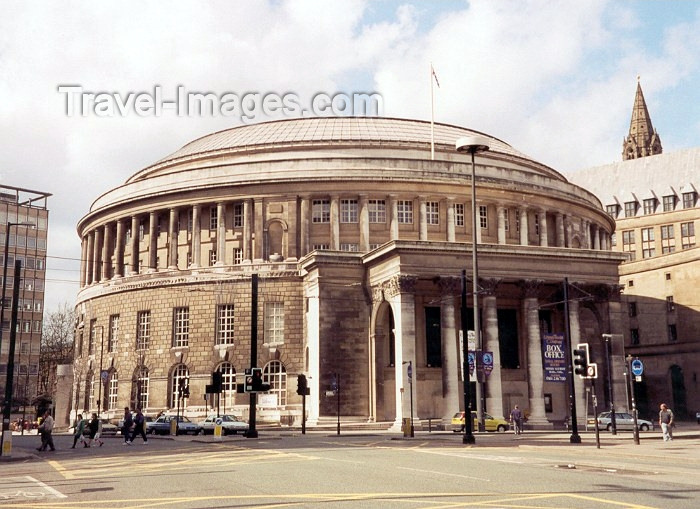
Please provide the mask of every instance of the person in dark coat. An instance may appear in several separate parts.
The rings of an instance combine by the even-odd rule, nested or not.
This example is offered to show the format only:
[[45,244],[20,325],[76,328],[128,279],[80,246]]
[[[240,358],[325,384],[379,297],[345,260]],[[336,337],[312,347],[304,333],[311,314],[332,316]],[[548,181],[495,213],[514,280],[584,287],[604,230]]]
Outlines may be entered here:
[[121,432],[124,437],[124,445],[130,445],[131,443],[130,436],[133,425],[133,421],[131,413],[128,407],[124,407],[124,415],[122,427]]

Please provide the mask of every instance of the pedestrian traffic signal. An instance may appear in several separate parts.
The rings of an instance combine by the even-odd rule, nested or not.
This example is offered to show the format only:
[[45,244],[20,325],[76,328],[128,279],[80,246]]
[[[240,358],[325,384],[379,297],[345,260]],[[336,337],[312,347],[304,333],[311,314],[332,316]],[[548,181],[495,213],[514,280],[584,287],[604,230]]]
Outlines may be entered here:
[[212,384],[211,384],[214,391],[214,393],[221,393],[222,391],[222,375],[221,371],[216,371],[212,373]]
[[574,366],[574,372],[578,375],[583,378],[588,378],[589,350],[589,346],[586,342],[582,344],[578,344],[576,349],[573,350],[574,358],[573,364]]
[[305,375],[300,373],[297,377],[297,394],[300,395],[307,395],[308,388],[307,383],[307,379]]
[[252,382],[252,392],[265,392],[270,389],[270,385],[263,383],[263,377],[261,368],[252,368],[252,374],[251,372]]

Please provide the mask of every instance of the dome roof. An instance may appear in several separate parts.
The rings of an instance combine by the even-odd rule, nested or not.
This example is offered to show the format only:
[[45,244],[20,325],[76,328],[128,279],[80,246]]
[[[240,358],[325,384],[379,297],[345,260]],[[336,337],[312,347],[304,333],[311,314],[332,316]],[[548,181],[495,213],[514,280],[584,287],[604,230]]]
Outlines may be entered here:
[[[129,180],[137,180],[144,177],[157,167],[185,160],[222,153],[257,151],[265,147],[288,148],[295,145],[304,146],[327,143],[371,146],[394,145],[415,145],[429,150],[431,135],[431,123],[426,121],[377,117],[312,117],[273,121],[256,124],[239,126],[210,134],[192,141],[176,151],[137,173]],[[456,140],[461,137],[477,134],[491,139],[490,151],[528,159],[532,159],[498,139],[480,132],[452,125],[435,123],[434,128],[434,139],[436,147],[441,146],[454,150]]]

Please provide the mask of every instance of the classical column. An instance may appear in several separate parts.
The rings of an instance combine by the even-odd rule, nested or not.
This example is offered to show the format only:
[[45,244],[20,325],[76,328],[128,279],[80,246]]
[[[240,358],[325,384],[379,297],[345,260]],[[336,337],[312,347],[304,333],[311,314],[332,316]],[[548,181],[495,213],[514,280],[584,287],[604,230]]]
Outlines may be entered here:
[[253,233],[255,236],[253,254],[254,252],[254,261],[263,261],[264,255],[264,248],[263,231],[265,218],[264,213],[264,203],[263,198],[254,198],[254,204]]
[[339,225],[340,221],[339,214],[339,196],[332,196],[330,202],[330,250],[340,250],[340,238]]
[[543,247],[548,247],[548,234],[547,215],[546,210],[543,209],[538,212],[539,224],[539,245]]
[[360,238],[360,246],[359,248],[361,252],[368,252],[370,249],[370,235],[369,220],[368,197],[365,193],[359,196],[359,216]]
[[520,207],[520,244],[524,246],[529,245],[529,237],[528,214],[528,209],[525,207]]
[[540,280],[525,280],[520,283],[523,293],[522,308],[527,334],[527,369],[528,391],[528,404],[530,412],[528,419],[529,424],[536,428],[551,426],[546,416],[544,401],[544,378],[542,356],[542,349],[539,316],[538,290],[544,282]]
[[596,250],[600,250],[601,249],[600,240],[600,235],[598,225],[594,224],[591,225],[592,231],[593,244],[592,248]]
[[398,199],[397,195],[389,195],[390,207],[390,240],[399,240],[398,215]]
[[[253,257],[252,244],[252,231],[253,219],[252,214],[254,207],[252,199],[246,199],[243,203],[244,224],[243,225],[243,260],[245,261],[252,262]],[[307,232],[307,242],[308,240],[308,230]],[[303,235],[302,237],[302,244],[303,242]]]
[[91,243],[91,238],[89,233],[83,236],[82,246],[81,253],[81,262],[80,285],[81,288],[87,284],[90,284],[90,261],[89,259]]
[[499,281],[496,279],[483,279],[482,284],[484,291],[483,304],[484,320],[483,329],[485,338],[484,351],[492,352],[493,360],[493,368],[490,374],[486,378],[485,388],[486,392],[486,412],[495,417],[501,417],[504,415],[500,352],[497,310],[497,304],[496,291]]
[[158,213],[152,210],[149,215],[149,257],[148,272],[154,272],[158,270],[157,264],[158,260],[157,253],[158,229]]
[[581,222],[581,226],[583,234],[583,237],[585,245],[581,246],[587,249],[591,249],[592,247],[590,231],[590,224],[588,220],[582,218]]
[[455,296],[460,294],[461,282],[458,277],[441,277],[438,282],[440,289],[441,301],[440,299],[441,325],[442,369],[443,405],[441,417],[444,423],[449,423],[454,411],[458,408],[461,394],[459,381],[460,363],[458,348],[458,329],[456,325],[456,317]]
[[[416,396],[417,370],[415,354],[415,286],[418,279],[414,276],[401,275],[395,276],[385,283],[385,295],[391,306],[395,319],[395,327],[394,334],[396,347],[395,352],[395,378],[396,382],[395,393],[396,418],[391,430],[400,430],[402,418],[407,418],[411,417],[410,411],[411,389],[413,389],[413,397],[414,422],[416,418],[416,411],[418,407],[418,402]],[[413,367],[413,383],[409,385],[407,377],[407,366],[410,361]],[[404,389],[403,394],[400,388]]]
[[427,215],[427,202],[425,196],[419,196],[419,240],[424,241],[428,240]]
[[[579,309],[580,311],[579,301],[570,299],[569,304],[570,330],[570,351],[574,349],[581,341],[580,316]],[[574,380],[576,399],[576,413],[579,424],[585,423],[585,390],[583,378],[575,375]]]
[[564,220],[564,215],[558,211],[555,216],[556,226],[556,243],[557,247],[565,247],[566,245],[565,233]]
[[104,230],[102,248],[102,265],[101,280],[103,281],[109,279],[112,267],[112,251],[110,251],[111,243],[112,242],[111,235],[111,229],[110,224],[104,224]]
[[446,230],[446,238],[447,242],[455,242],[456,238],[455,217],[455,205],[453,196],[446,199],[446,204],[447,208],[446,213],[446,222],[447,226]]
[[498,244],[503,245],[507,243],[506,238],[506,214],[507,208],[503,206],[497,206],[497,226]]
[[101,279],[101,265],[102,235],[102,231],[103,231],[100,227],[96,227],[94,231],[93,252],[93,282],[99,282]]
[[225,217],[226,207],[224,202],[217,202],[217,241],[216,266],[221,266],[226,264],[226,230]]
[[115,244],[115,258],[114,277],[124,277],[124,260],[125,236],[124,219],[119,219],[117,222]]
[[178,268],[177,252],[178,248],[178,208],[172,207],[169,214],[169,231],[168,254],[168,269],[173,270]]
[[131,253],[130,258],[130,273],[133,275],[138,274],[140,269],[139,262],[140,230],[140,219],[138,215],[133,215],[131,218],[131,244],[130,249]]
[[566,247],[572,247],[571,239],[572,239],[573,228],[571,218],[570,216],[566,216],[565,219],[565,239]]
[[191,268],[199,268],[201,265],[201,204],[195,204],[192,208],[192,226],[191,249]]

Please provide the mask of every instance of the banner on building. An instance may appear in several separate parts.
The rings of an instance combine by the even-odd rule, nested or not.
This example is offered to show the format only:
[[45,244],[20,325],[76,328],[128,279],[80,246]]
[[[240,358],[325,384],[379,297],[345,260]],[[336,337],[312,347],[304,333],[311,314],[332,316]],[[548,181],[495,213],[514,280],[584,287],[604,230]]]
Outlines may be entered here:
[[553,382],[565,382],[567,379],[567,367],[564,336],[562,333],[549,333],[542,336],[543,359],[544,381]]

